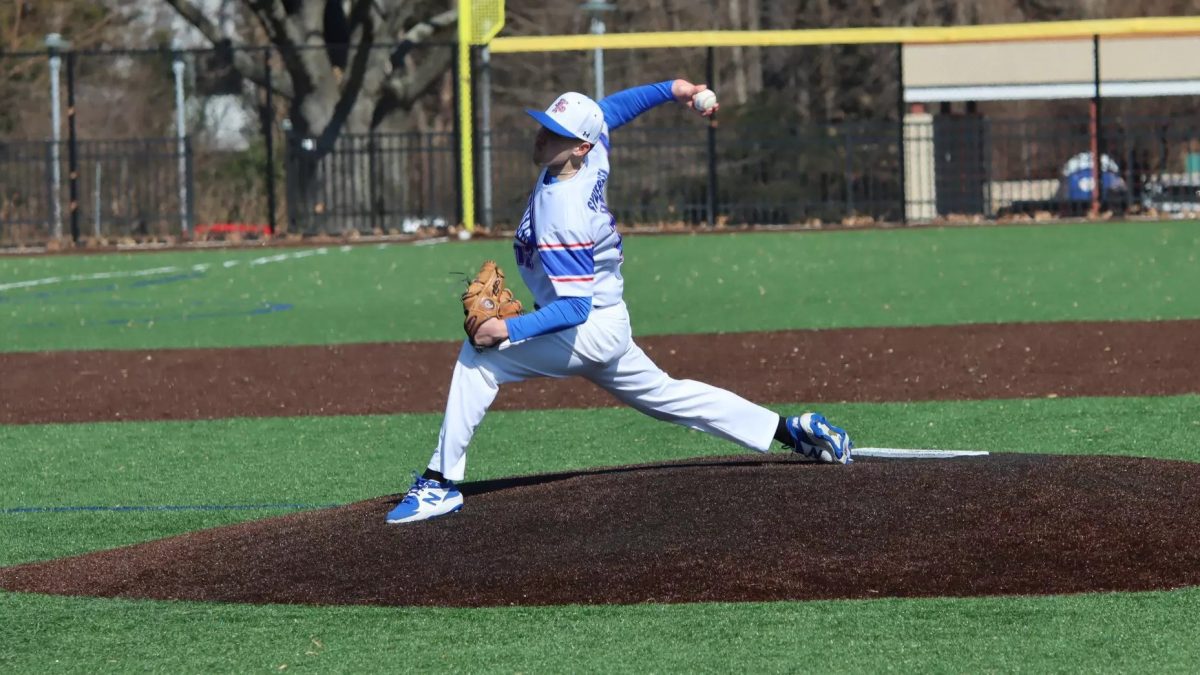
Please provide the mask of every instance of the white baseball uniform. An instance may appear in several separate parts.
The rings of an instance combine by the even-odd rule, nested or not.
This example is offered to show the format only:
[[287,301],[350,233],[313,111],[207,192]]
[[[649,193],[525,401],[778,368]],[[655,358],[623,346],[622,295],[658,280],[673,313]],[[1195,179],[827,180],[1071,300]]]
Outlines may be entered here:
[[696,381],[673,379],[654,364],[632,338],[630,317],[623,299],[622,241],[603,197],[609,171],[607,124],[578,173],[567,180],[547,183],[545,168],[540,174],[514,239],[515,256],[523,280],[533,294],[536,305],[543,307],[562,297],[592,296],[592,309],[585,322],[577,326],[480,351],[465,341],[455,366],[438,446],[428,466],[453,482],[464,479],[468,443],[502,385],[537,377],[583,376],[614,395],[618,400],[650,416],[716,435],[762,453],[770,450],[779,419],[778,415],[731,392]]

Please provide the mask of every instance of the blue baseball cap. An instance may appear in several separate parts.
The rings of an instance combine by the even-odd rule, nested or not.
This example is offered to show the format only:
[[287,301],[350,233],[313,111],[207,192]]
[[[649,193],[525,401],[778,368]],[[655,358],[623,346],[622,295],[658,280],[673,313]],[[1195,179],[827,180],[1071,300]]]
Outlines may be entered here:
[[575,92],[567,92],[558,97],[544,112],[527,108],[526,112],[548,130],[558,135],[595,144],[599,139],[604,123],[603,112],[595,101],[583,94]]

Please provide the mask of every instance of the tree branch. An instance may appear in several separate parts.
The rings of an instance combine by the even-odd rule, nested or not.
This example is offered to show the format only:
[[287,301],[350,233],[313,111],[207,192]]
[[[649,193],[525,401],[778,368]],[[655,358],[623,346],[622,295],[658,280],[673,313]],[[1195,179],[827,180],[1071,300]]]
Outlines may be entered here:
[[446,70],[452,62],[454,51],[450,48],[427,50],[416,69],[401,75],[397,74],[405,71],[404,62],[407,56],[415,46],[434,39],[447,36],[456,25],[457,10],[449,10],[417,24],[406,33],[403,40],[392,53],[393,77],[388,81],[387,92],[399,106],[409,106],[429,89]]
[[[192,0],[166,0],[176,11],[179,15],[195,27],[215,47],[225,44],[229,45],[230,41]],[[230,45],[233,65],[241,76],[265,88],[267,81],[266,70],[261,60],[255,57],[249,52]],[[281,73],[272,73],[271,83],[273,91],[281,96],[290,98],[294,93],[291,78]]]
[[279,3],[268,0],[247,0],[246,3],[267,33],[270,40],[274,43],[288,43],[292,42],[287,26],[288,18]]
[[180,16],[194,26],[213,45],[219,44],[225,37],[218,28],[203,12],[200,7],[190,0],[165,0],[168,4],[172,6]]
[[[264,88],[267,86],[267,75],[266,70],[270,65],[264,65],[264,61],[253,57],[249,52],[233,47],[233,63],[236,70],[245,78]],[[295,94],[292,78],[288,72],[273,72],[270,79],[272,91],[285,98],[292,98]]]

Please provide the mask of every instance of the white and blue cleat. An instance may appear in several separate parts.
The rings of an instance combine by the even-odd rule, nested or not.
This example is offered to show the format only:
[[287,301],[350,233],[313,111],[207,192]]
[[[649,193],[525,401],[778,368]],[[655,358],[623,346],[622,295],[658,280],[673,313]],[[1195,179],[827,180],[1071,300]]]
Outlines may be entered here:
[[807,413],[787,418],[785,423],[795,442],[795,451],[807,457],[826,463],[848,464],[852,462],[852,452],[853,444],[848,434],[842,429],[830,424],[824,416],[818,413]]
[[403,499],[387,514],[387,524],[398,524],[425,520],[460,511],[463,506],[463,496],[451,481],[442,482],[417,476],[413,484]]

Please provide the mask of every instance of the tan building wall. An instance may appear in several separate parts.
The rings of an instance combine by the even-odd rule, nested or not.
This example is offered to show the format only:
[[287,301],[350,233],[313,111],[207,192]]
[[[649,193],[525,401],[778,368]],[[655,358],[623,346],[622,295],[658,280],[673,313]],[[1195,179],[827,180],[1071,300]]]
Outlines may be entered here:
[[[1093,49],[1092,40],[1084,40],[905,45],[903,52],[904,83],[906,87],[940,87],[1057,84],[1092,82],[1094,77]],[[1150,82],[1168,80],[1200,80],[1200,36],[1182,37],[1130,38],[1102,39],[1100,43],[1101,80]]]
[[1116,81],[1179,80],[1200,79],[1200,36],[1173,38],[1129,38],[1100,40],[1101,81]]

